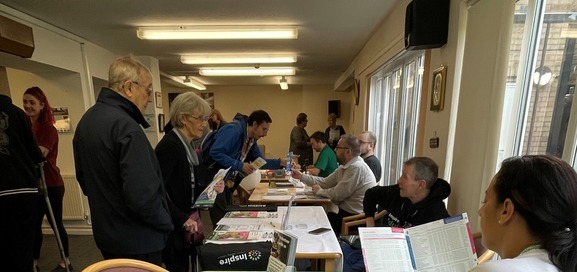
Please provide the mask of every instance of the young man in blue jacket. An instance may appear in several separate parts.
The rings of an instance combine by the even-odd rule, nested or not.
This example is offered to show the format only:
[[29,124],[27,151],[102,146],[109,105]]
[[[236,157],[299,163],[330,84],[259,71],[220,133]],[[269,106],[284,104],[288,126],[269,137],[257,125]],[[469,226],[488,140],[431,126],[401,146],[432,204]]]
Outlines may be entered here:
[[[215,162],[215,167],[221,169],[231,168],[232,173],[229,180],[225,181],[225,189],[224,193],[218,195],[215,201],[214,207],[209,210],[212,222],[215,224],[223,217],[226,212],[226,206],[232,203],[232,194],[237,187],[243,177],[252,173],[257,170],[250,163],[256,159],[263,156],[257,144],[258,139],[266,136],[271,125],[272,121],[268,113],[262,110],[255,110],[248,117],[239,113],[234,117],[233,122],[227,124],[218,130],[215,140],[210,150],[210,156]],[[270,169],[277,169],[286,165],[288,159],[266,159],[267,162],[263,168]]]

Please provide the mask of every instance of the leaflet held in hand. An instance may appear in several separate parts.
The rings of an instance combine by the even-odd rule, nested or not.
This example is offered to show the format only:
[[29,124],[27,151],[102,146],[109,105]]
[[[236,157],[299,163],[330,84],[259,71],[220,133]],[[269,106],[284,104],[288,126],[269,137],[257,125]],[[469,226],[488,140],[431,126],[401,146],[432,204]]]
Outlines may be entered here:
[[229,172],[230,168],[225,169],[220,169],[214,177],[212,181],[203,191],[198,197],[195,202],[193,206],[195,208],[208,208],[213,207],[216,197],[218,193],[214,190],[214,186],[220,181],[224,181],[224,180]]
[[256,159],[250,164],[257,170],[259,169],[267,163],[266,160],[260,157]]

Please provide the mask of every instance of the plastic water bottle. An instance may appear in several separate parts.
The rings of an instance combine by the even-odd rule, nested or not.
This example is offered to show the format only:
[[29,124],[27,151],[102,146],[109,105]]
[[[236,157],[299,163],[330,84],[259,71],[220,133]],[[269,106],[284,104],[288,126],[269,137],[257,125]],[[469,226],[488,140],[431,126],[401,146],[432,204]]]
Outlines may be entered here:
[[292,171],[292,162],[293,152],[291,151],[289,151],[287,157],[287,162],[285,168],[287,175],[290,175]]

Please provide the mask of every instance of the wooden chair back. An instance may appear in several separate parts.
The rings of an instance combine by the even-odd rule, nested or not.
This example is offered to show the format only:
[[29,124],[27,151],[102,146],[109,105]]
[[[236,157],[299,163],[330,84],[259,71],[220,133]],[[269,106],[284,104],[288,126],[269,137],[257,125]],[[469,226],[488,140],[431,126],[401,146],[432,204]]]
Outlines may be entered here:
[[[361,213],[361,214],[350,216],[343,218],[341,231],[341,235],[346,235],[357,234],[357,233],[356,229],[360,226],[366,226],[366,217],[364,213]],[[379,212],[374,216],[375,221],[376,221],[383,217],[388,213],[386,210],[383,210]]]
[[238,204],[241,205],[245,205],[249,204],[248,199],[249,199],[251,194],[252,194],[252,190],[247,190],[241,185],[239,185],[236,190],[236,191],[238,198]]
[[138,260],[130,259],[111,259],[107,260],[100,261],[89,266],[81,272],[168,272],[168,270],[156,265],[146,262]]

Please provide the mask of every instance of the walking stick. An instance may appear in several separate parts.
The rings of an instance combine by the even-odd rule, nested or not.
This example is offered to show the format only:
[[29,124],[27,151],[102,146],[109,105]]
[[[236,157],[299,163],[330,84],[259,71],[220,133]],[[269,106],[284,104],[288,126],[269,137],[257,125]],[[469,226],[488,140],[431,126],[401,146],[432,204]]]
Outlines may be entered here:
[[40,191],[44,196],[47,207],[49,219],[52,223],[53,230],[55,235],[62,259],[64,260],[66,272],[70,272],[67,257],[66,257],[61,239],[58,228],[51,205],[49,199],[48,192],[43,169],[44,162],[41,163],[39,163],[40,169],[40,177],[41,175],[40,184]]

